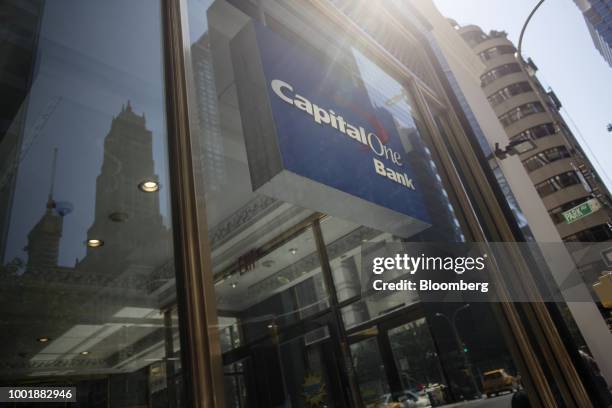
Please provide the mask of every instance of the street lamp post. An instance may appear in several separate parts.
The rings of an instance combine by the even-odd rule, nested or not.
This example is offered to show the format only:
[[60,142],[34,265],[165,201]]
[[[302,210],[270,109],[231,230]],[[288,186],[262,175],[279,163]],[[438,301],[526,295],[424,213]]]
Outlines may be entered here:
[[543,3],[546,0],[540,0],[538,3],[530,13],[525,22],[522,28],[519,36],[518,49],[518,53],[519,59],[523,60],[522,59],[521,48],[522,50],[522,40],[527,26],[533,16],[537,10]]
[[[537,10],[543,4],[545,0],[540,0],[530,13],[523,25],[519,37],[517,51],[515,55],[517,61],[521,69],[526,76],[528,81],[540,103],[541,103],[546,112],[556,119],[554,112],[550,108],[549,102],[540,94],[542,90],[538,83],[533,79],[532,75],[536,75],[529,71],[529,65],[522,56],[522,45],[523,39],[527,26]],[[564,132],[561,132],[565,142],[570,150],[573,148],[565,136]],[[562,127],[556,125],[560,128]]]
[[515,57],[521,69],[526,76],[529,84],[532,88],[536,96],[546,112],[552,117],[556,126],[559,130],[567,147],[571,151],[573,151],[572,145],[567,139],[563,129],[558,124],[557,117],[550,107],[550,103],[541,94],[542,90],[541,86],[534,80],[533,75],[535,75],[534,71],[530,71],[530,66],[528,62],[526,62],[522,55],[522,45],[523,39],[527,26],[537,10],[543,4],[545,0],[540,0],[532,10],[523,25],[519,36],[517,52],[516,52]]
[[[560,115],[558,111],[554,111],[550,106],[550,102],[543,97],[541,93],[543,90],[535,77],[535,73],[530,71],[530,64],[523,59],[522,52],[522,44],[524,35],[527,27],[530,21],[536,12],[545,0],[540,0],[532,10],[525,21],[520,32],[517,51],[515,57],[522,71],[527,76],[527,81],[534,91],[536,96],[546,112],[552,117],[555,127],[558,128],[560,134],[567,149],[571,152],[577,152],[573,158],[572,162],[577,172],[581,172],[580,168],[584,165],[587,160],[582,152],[574,148],[574,144],[569,139],[565,128],[559,124],[559,119]],[[600,194],[596,195],[593,190],[600,188],[596,184],[594,185],[587,180],[585,180],[592,197],[598,198],[601,203],[608,207],[612,207],[612,204]]]
[[472,368],[471,363],[464,348],[464,344],[462,341],[456,326],[456,320],[458,313],[470,307],[469,303],[455,309],[450,319],[446,314],[438,312],[434,316],[444,318],[448,322],[453,334],[459,354],[463,357],[463,362],[465,366],[467,371],[473,387],[476,393],[478,393],[479,389],[476,382]]

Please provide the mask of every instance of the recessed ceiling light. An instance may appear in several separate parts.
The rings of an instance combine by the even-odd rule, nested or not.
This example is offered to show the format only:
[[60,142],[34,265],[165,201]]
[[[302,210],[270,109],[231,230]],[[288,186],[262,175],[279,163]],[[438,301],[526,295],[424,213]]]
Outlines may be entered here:
[[41,337],[40,337],[36,339],[38,342],[45,343],[50,341],[50,338],[45,336]]
[[81,350],[80,355],[86,356],[87,355],[89,355],[89,351],[82,351]]
[[294,255],[298,252],[297,248],[290,248],[289,251],[292,255]]
[[159,190],[159,183],[155,181],[151,180],[146,180],[142,182],[138,185],[138,186],[141,191],[151,193],[151,192],[155,192]]
[[236,288],[237,287],[237,283],[236,282],[232,282],[231,285],[232,288]]
[[104,245],[104,241],[99,239],[88,239],[86,243],[87,246],[91,248],[96,248],[100,247]]
[[269,324],[266,326],[270,329],[271,329],[275,326],[273,324]]

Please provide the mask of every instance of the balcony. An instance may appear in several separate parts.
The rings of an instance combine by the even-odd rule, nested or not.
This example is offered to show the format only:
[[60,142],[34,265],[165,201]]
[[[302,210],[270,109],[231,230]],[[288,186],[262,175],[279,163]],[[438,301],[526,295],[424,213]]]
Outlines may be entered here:
[[520,155],[520,159],[524,160],[529,157],[542,151],[558,146],[564,146],[565,144],[563,137],[560,133],[556,133],[548,136],[543,137],[534,141],[536,145],[536,149],[525,153]]
[[579,199],[583,197],[588,194],[582,184],[576,184],[560,190],[541,199],[542,200],[547,210],[551,210],[552,209],[560,206],[570,201]]
[[522,72],[516,72],[514,73],[508,74],[497,79],[492,82],[484,87],[483,88],[483,92],[488,96],[496,92],[505,87],[514,83],[525,81],[527,80],[526,75]]
[[498,37],[494,38],[490,38],[480,43],[475,47],[473,49],[476,54],[486,50],[493,47],[503,45],[514,46],[514,44],[505,37]]
[[512,137],[526,130],[536,126],[548,123],[553,122],[553,118],[546,112],[542,112],[529,115],[522,118],[504,129],[509,137]]
[[494,108],[495,113],[498,117],[502,115],[512,109],[530,102],[539,102],[539,98],[534,92],[530,91],[516,95],[510,98],[496,106]]
[[533,183],[537,184],[546,180],[558,174],[573,170],[572,163],[572,158],[565,158],[548,164],[528,174],[529,175]]
[[[609,222],[610,216],[609,210],[603,208],[581,219],[570,224],[563,222],[555,225],[561,237],[564,238],[568,236],[589,228]],[[584,200],[588,199],[588,197]]]

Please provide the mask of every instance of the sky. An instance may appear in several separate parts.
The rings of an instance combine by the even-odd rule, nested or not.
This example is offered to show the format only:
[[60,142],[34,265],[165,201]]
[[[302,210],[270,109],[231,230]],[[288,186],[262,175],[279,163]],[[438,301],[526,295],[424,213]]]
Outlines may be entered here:
[[[563,104],[561,113],[597,169],[610,190],[612,190],[612,133],[608,132],[605,126],[612,121],[612,106],[610,99],[612,92],[612,69],[595,48],[582,15],[578,8],[572,0],[546,0],[531,20],[524,35],[522,48],[523,56],[532,58],[539,69],[537,75],[545,88],[551,87]],[[527,17],[538,1],[533,0],[433,0],[442,14],[455,20],[461,25],[474,24],[480,26],[486,33],[491,30],[506,31],[509,39],[517,45],[520,31]]]
[[100,172],[105,155],[113,163],[117,162],[103,147],[113,119],[129,100],[136,114],[146,114],[146,128],[152,132],[155,172],[160,181],[160,210],[167,225],[170,221],[169,189],[164,187],[169,186],[165,144],[166,132],[163,86],[162,51],[161,43],[150,39],[161,38],[160,8],[148,0],[92,2],[69,1],[45,3],[38,48],[36,76],[29,93],[25,124],[24,147],[21,154],[12,210],[5,259],[6,263],[16,257],[26,259],[27,235],[44,214],[50,186],[54,147],[58,149],[55,170],[53,199],[61,206],[69,205],[73,210],[64,217],[59,259],[60,266],[73,266],[76,258],[82,259],[85,255],[88,230],[94,222],[96,201],[96,179]]

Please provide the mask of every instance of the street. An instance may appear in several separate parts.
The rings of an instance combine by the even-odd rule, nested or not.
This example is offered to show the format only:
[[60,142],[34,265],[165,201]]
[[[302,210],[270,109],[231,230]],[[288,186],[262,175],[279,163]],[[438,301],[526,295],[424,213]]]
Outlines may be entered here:
[[485,398],[476,400],[466,401],[442,406],[445,408],[450,407],[488,408],[494,408],[511,407],[512,393],[508,393],[500,396],[489,398]]

